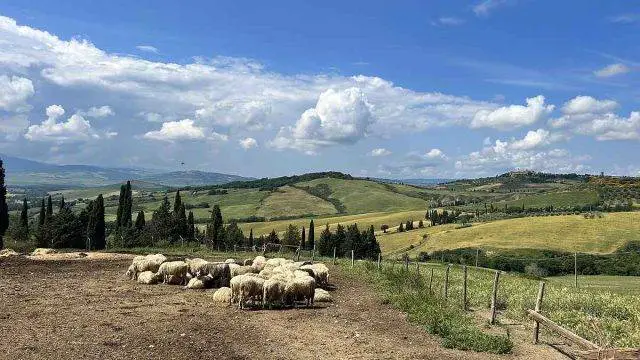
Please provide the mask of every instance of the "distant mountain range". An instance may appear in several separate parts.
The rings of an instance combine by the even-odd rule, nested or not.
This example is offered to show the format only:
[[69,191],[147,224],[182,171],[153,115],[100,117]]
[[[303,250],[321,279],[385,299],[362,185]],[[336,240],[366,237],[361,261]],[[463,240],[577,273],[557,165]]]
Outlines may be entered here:
[[6,171],[6,181],[8,185],[16,186],[37,185],[58,185],[67,187],[74,186],[103,186],[130,180],[137,180],[175,187],[219,184],[236,181],[254,180],[250,178],[234,175],[211,172],[195,171],[180,171],[164,172],[166,171],[140,168],[113,168],[88,165],[59,165],[46,163],[0,154],[0,159],[4,160],[4,167]]

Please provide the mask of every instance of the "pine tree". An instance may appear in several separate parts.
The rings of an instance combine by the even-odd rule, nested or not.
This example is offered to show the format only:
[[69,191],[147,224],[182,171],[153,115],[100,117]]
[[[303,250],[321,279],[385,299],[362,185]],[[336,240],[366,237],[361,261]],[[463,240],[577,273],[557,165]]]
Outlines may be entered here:
[[313,218],[310,222],[309,227],[308,238],[307,245],[308,249],[313,250],[315,246],[315,230]]
[[3,162],[4,161],[0,160],[0,249],[4,249],[4,243],[3,239],[7,229],[9,225],[9,213],[8,206],[6,202],[6,198],[7,190],[5,184],[5,170],[3,166]]
[[303,225],[302,230],[300,245],[300,249],[305,249],[305,240],[306,236],[305,232],[305,228]]
[[240,246],[244,243],[245,239],[244,235],[242,231],[238,226],[236,220],[231,220],[224,233],[226,237],[225,242],[227,249],[231,249],[235,246]]
[[373,260],[376,260],[379,254],[381,253],[380,246],[376,238],[375,233],[373,226],[374,225],[371,225],[368,232],[367,233],[366,237],[367,249],[366,257]]
[[268,243],[275,244],[280,244],[280,240],[275,230],[272,230],[267,239],[266,239]]
[[26,198],[23,199],[23,204],[20,216],[19,228],[20,228],[19,232],[21,240],[28,240],[29,238],[29,228],[28,207],[28,203]]
[[140,231],[144,230],[144,228],[146,224],[145,214],[143,210],[140,210],[137,215],[134,227],[135,227],[136,230]]
[[294,246],[298,246],[300,243],[300,234],[297,226],[293,225],[294,224],[289,224],[282,240],[283,245]]
[[345,235],[345,240],[342,247],[342,252],[348,256],[352,250],[353,250],[356,257],[361,258],[363,255],[363,249],[361,249],[361,234],[358,228],[356,222],[354,224],[347,226],[346,237]]
[[60,204],[59,207],[59,211],[63,210],[64,208],[65,210],[65,201],[64,196],[61,196]]
[[335,246],[338,256],[346,256],[343,245],[346,240],[346,234],[344,226],[338,224],[336,231],[331,237],[331,242],[330,251],[332,251]]
[[251,227],[248,240],[248,244],[247,244],[249,248],[251,248],[255,245],[254,242],[253,230]]
[[322,232],[321,232],[317,247],[317,250],[320,256],[332,256],[333,244],[332,235],[328,223]]

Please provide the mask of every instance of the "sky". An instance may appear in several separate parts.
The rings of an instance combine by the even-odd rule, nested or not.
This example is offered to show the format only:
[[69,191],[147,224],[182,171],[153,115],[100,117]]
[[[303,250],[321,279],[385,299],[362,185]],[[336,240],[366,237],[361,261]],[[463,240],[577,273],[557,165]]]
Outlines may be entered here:
[[3,0],[0,4],[0,153],[59,164],[84,164],[176,170],[192,169],[257,177],[269,177],[328,170],[343,171],[358,176],[394,178],[461,178],[491,176],[516,169],[566,173],[601,173],[640,176],[640,2],[624,0],[564,1],[545,0],[405,1],[188,1],[67,1]]

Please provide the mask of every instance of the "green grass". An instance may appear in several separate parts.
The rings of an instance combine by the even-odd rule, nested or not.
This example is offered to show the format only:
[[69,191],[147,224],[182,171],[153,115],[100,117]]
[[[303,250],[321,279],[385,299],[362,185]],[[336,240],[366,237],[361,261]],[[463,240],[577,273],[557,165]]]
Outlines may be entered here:
[[[596,292],[606,291],[604,292],[618,293],[624,295],[640,295],[640,277],[634,276],[619,276],[597,275],[590,275],[588,276],[578,275],[578,284],[580,289]],[[569,288],[574,286],[574,275],[569,275],[567,276],[562,276],[550,277],[546,279],[547,281],[555,286],[560,286]]]
[[[473,316],[433,295],[429,290],[427,280],[413,272],[407,272],[400,270],[387,269],[381,272],[377,271],[372,264],[366,263],[351,269],[355,275],[373,284],[375,287],[390,304],[407,313],[408,321],[423,327],[430,333],[441,337],[443,347],[500,354],[510,353],[513,347],[512,341],[506,336],[491,334],[483,331],[478,325]],[[350,269],[348,265],[344,267]]]
[[370,181],[362,180],[344,180],[332,178],[324,178],[296,184],[298,186],[308,186],[312,187],[321,184],[327,184],[332,192],[330,197],[338,200],[345,206],[347,213],[352,214],[376,212],[385,212],[415,210],[422,209],[426,210],[428,203],[424,200],[397,193],[389,190],[382,184]]
[[[591,219],[585,219],[579,215],[552,216],[519,218],[474,224],[469,228],[456,229],[438,226],[441,231],[429,230],[429,239],[422,245],[411,251],[414,256],[419,252],[470,247],[483,247],[509,249],[528,248],[583,252],[588,253],[611,253],[631,240],[637,240],[640,236],[640,212],[623,212],[619,213],[606,213],[603,218]],[[395,239],[396,242],[403,242],[408,246],[415,243],[416,236],[413,232],[427,232],[427,230],[415,230],[399,236],[403,239]]]
[[509,207],[520,207],[524,204],[525,208],[543,208],[547,206],[552,206],[557,209],[560,208],[567,208],[577,206],[584,206],[598,203],[599,198],[596,192],[591,190],[578,190],[574,191],[552,192],[527,196],[524,196],[520,199],[516,199],[508,201],[495,203],[494,205],[501,209],[505,204]]
[[322,199],[312,195],[303,190],[288,186],[283,186],[265,198],[257,212],[257,216],[268,218],[284,216],[290,216],[310,214],[321,215],[334,214],[338,212],[332,204]]

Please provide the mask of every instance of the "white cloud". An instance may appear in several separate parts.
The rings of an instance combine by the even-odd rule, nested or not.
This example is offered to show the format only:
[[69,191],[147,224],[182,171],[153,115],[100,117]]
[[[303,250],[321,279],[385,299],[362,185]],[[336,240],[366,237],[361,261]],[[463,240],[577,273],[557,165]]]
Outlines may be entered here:
[[136,46],[136,48],[141,51],[153,53],[158,54],[159,52],[157,48],[153,46],[149,45],[140,45]]
[[91,107],[89,110],[85,111],[80,111],[79,113],[84,116],[96,118],[101,118],[115,115],[115,113],[111,107],[104,105],[106,106],[95,107]]
[[456,26],[461,25],[465,23],[465,20],[460,18],[454,17],[439,17],[437,20],[432,22],[432,25],[437,26]]
[[26,128],[28,127],[29,123],[27,115],[23,114],[16,114],[14,115],[0,116],[0,133],[5,134],[6,140],[14,140],[21,136]]
[[550,126],[557,129],[566,129],[576,134],[582,135],[591,136],[600,141],[617,140],[640,140],[640,112],[634,111],[627,117],[622,116],[612,112],[618,108],[619,104],[612,100],[600,100],[587,96],[579,96],[568,101],[562,108],[564,115],[558,118],[551,119],[549,122]]
[[478,16],[488,16],[494,9],[506,4],[507,4],[507,0],[483,0],[472,7],[473,12]]
[[163,123],[161,129],[156,131],[151,131],[144,134],[144,138],[155,140],[164,141],[195,140],[206,140],[205,129],[194,125],[194,121],[190,119],[184,119],[179,121],[172,121]]
[[621,63],[615,63],[593,72],[598,77],[605,78],[627,73],[632,70],[626,65]]
[[538,147],[543,146],[550,144],[553,140],[552,136],[550,132],[544,129],[539,129],[535,131],[528,131],[524,138],[520,140],[513,141],[510,146],[512,149],[519,150],[530,150]]
[[640,21],[640,13],[628,13],[626,14],[622,14],[614,16],[608,18],[609,21],[615,23],[629,24]]
[[373,149],[369,154],[371,156],[376,157],[380,157],[387,156],[392,154],[392,152],[384,148],[375,148],[377,149]]
[[61,105],[52,105],[46,108],[46,113],[48,118],[39,125],[33,125],[29,126],[27,132],[24,137],[30,141],[47,142],[58,142],[58,143],[86,141],[101,138],[92,128],[90,123],[82,116],[78,114],[74,114],[65,121],[58,123],[57,119],[65,114],[65,112]]
[[269,103],[265,101],[253,100],[248,101],[234,100],[224,100],[215,103],[210,106],[196,110],[196,119],[208,121],[216,125],[231,127],[239,127],[251,130],[259,130],[263,129],[271,112],[271,107]]
[[589,113],[598,113],[609,112],[614,110],[618,107],[618,103],[612,100],[598,100],[590,96],[577,96],[564,104],[562,111],[564,114],[573,115]]
[[526,99],[527,106],[517,105],[504,106],[494,110],[481,110],[476,113],[471,123],[472,128],[488,127],[500,130],[509,130],[536,123],[538,121],[547,117],[554,109],[554,105],[545,105],[545,100],[544,96],[540,95],[535,97]]
[[446,158],[445,154],[439,149],[435,148],[433,149],[432,149],[424,155],[425,158],[430,159],[446,159]]
[[257,147],[258,145],[257,141],[254,138],[248,137],[247,138],[240,140],[239,141],[240,146],[244,149],[246,150]]
[[26,112],[30,110],[30,106],[27,105],[26,101],[35,94],[32,81],[26,78],[15,76],[10,77],[5,75],[0,75],[0,110],[3,110],[11,112]]
[[340,91],[330,89],[320,94],[316,106],[303,112],[299,119],[293,127],[282,128],[279,134],[270,144],[277,149],[284,149],[289,148],[312,153],[319,147],[340,144],[354,144],[366,135],[369,127],[375,120],[372,114],[372,106],[368,101],[361,89],[353,87]]

